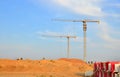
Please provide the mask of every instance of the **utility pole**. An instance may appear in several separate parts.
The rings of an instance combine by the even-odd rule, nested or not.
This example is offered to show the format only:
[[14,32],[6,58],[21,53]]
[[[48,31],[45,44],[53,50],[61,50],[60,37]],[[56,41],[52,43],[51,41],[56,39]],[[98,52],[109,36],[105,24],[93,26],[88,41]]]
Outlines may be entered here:
[[58,21],[71,22],[82,22],[83,24],[83,31],[84,41],[83,39],[84,43],[84,47],[83,45],[84,51],[83,49],[84,55],[83,54],[83,59],[86,63],[86,55],[87,57],[86,53],[87,49],[86,51],[86,39],[87,35],[86,34],[87,28],[87,24],[85,23],[90,22],[95,22],[99,23],[99,21],[97,20],[71,20],[59,19],[55,19],[53,20]]
[[70,36],[68,35],[64,36],[66,35],[60,36],[52,35],[54,36],[50,35],[43,35],[41,36],[48,37],[58,37],[63,38],[67,38],[67,58],[69,58],[70,52],[70,38],[76,38],[76,36]]

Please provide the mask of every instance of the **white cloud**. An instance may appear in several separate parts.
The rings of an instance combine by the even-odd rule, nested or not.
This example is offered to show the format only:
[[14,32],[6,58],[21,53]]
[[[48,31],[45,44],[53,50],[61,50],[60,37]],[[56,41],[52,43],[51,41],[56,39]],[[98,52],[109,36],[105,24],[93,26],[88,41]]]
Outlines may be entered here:
[[118,33],[116,31],[112,31],[114,30],[107,24],[108,23],[102,22],[101,23],[99,26],[100,33],[99,33],[101,38],[109,42],[116,42],[120,41],[119,39],[116,39],[110,36],[112,35],[110,33],[114,32]]
[[[61,36],[68,36],[66,35],[71,36],[76,36],[75,40],[74,38],[70,40],[72,41],[77,42],[83,42],[83,37],[78,36],[73,33],[67,31],[61,32],[56,32],[50,31],[46,30],[48,31],[42,31],[44,32],[38,31],[37,34],[40,35],[39,38],[42,39],[46,39],[46,37],[41,36],[43,35],[50,37]],[[89,41],[90,43],[91,39],[87,37],[86,39],[88,43]],[[57,39],[57,41],[63,41],[65,40],[60,39]],[[66,29],[65,28],[65,30],[66,30]],[[48,39],[48,38],[47,37],[47,39]]]
[[[62,33],[61,31],[61,33],[49,31],[46,31],[42,32],[38,31],[37,34],[41,35],[37,37],[41,38],[39,39],[46,39],[46,37],[52,37],[55,38],[53,37],[63,38],[58,36],[62,36],[75,36],[75,35],[68,33],[64,32]],[[74,37],[71,41],[79,42],[77,41],[81,42],[84,41],[80,39],[83,39],[79,37],[75,38],[74,40]],[[62,39],[57,39],[57,41],[65,41]]]
[[39,31],[36,33],[40,36],[37,36],[41,39],[46,40],[46,37],[51,37],[60,36],[62,34],[55,32],[49,31],[45,31],[43,32]]
[[105,16],[114,17],[119,18],[120,17],[119,10],[120,7],[120,3],[115,1],[110,0],[106,0],[102,5],[103,9],[105,9],[104,12],[105,12]]
[[43,31],[45,32],[38,31],[37,34],[43,35],[47,35],[56,36],[61,34],[57,32],[47,31]]
[[113,33],[113,31],[115,36],[116,34],[115,33],[119,33],[118,32],[112,29],[107,23],[103,22],[102,21],[100,26],[99,24],[99,34],[98,34],[100,38],[104,41],[103,46],[107,48],[116,49],[120,49],[119,47],[120,45],[120,39],[118,38],[113,38],[112,35],[114,35],[110,33]]
[[77,37],[76,39],[72,39],[76,42],[83,42],[83,38],[82,37]]
[[110,27],[108,27],[107,23],[103,22],[101,22],[99,26],[99,30],[100,30],[99,36],[103,39],[107,41],[111,41],[111,37],[109,35]]
[[116,18],[120,18],[120,14],[116,13],[112,14],[108,14],[105,16],[111,16]]
[[100,4],[100,0],[75,0],[77,1],[73,0],[53,0],[53,1],[66,8],[69,9],[74,12],[80,14],[91,16],[103,16],[104,14],[102,11],[101,7],[97,5]]
[[110,6],[114,6],[112,7],[120,8],[120,3],[112,3],[110,4],[108,5]]

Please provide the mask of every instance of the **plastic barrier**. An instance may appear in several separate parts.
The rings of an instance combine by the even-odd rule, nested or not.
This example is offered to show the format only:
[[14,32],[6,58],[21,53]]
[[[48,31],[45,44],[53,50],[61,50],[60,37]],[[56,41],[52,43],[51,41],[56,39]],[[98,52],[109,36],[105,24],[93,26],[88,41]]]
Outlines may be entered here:
[[119,70],[120,62],[110,62],[108,67],[109,69],[108,70],[110,73],[110,77],[117,77],[117,74],[115,73],[119,72],[120,68]]
[[118,62],[98,62],[94,63],[94,77],[119,77],[120,69],[120,61]]
[[99,63],[94,63],[94,77],[99,77]]

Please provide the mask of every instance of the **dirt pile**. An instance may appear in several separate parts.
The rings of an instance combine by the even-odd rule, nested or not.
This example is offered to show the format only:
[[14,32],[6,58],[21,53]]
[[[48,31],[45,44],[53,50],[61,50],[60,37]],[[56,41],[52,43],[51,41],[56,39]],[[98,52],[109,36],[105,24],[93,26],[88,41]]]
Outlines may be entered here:
[[[83,60],[77,59],[71,58],[73,59],[62,58],[58,60],[63,60],[70,63],[72,66],[71,67],[75,67],[77,71],[78,70],[80,72],[84,72],[88,71],[93,70],[93,68],[85,62]],[[71,69],[72,69],[73,68],[71,68]]]
[[62,59],[54,60],[14,60],[4,59],[0,59],[0,70],[1,74],[3,71],[3,73],[7,72],[11,72],[13,73],[17,72],[18,74],[18,72],[23,73],[47,73],[62,74],[66,74],[71,75],[71,76],[76,74],[77,73],[81,73],[85,72],[89,70],[93,70],[93,68],[91,67],[83,61],[79,59],[72,59],[60,58]]

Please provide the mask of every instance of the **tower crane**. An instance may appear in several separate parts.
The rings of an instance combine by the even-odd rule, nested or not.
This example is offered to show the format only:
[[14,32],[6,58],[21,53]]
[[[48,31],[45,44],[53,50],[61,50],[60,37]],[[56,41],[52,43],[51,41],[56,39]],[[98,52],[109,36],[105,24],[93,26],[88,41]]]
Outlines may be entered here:
[[99,23],[99,21],[97,20],[71,20],[59,19],[54,19],[52,20],[58,21],[71,22],[82,22],[83,24],[83,31],[84,41],[83,39],[84,43],[84,47],[83,45],[84,49],[83,51],[84,53],[83,60],[86,61],[86,55],[87,57],[86,53],[87,49],[86,51],[86,39],[87,35],[86,37],[87,26],[87,22],[95,22]]
[[58,37],[63,38],[67,38],[67,58],[69,58],[70,50],[70,38],[76,38],[76,36],[64,35],[59,36],[57,35],[41,35],[44,37]]

